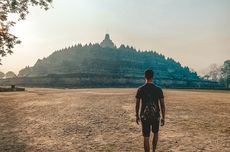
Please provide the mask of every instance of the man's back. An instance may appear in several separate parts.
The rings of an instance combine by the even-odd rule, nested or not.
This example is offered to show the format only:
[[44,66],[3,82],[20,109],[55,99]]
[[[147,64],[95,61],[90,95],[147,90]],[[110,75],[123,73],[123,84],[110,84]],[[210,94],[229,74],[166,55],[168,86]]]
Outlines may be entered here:
[[161,88],[157,86],[152,83],[147,83],[143,85],[144,86],[139,87],[137,92],[136,97],[137,98],[141,99],[142,104],[141,105],[141,112],[140,114],[142,115],[144,111],[145,108],[149,102],[155,106],[158,116],[160,117],[160,116],[159,99],[163,98],[163,93]]

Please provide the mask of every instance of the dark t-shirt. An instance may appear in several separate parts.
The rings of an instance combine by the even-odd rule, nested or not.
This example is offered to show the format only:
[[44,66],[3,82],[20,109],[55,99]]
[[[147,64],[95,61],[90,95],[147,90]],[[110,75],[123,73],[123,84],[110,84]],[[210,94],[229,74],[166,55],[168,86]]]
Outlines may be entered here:
[[142,115],[145,108],[149,103],[153,104],[156,108],[158,116],[160,116],[159,99],[164,98],[163,92],[161,88],[157,86],[152,83],[147,83],[143,85],[144,86],[139,87],[136,94],[136,98],[141,99],[141,115]]

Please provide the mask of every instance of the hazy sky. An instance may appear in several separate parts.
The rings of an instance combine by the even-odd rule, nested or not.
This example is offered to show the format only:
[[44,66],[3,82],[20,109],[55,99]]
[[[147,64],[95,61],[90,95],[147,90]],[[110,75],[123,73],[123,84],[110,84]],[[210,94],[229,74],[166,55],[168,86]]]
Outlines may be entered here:
[[40,10],[39,8],[31,8],[30,13],[25,21],[18,22],[12,31],[20,38],[22,44],[17,46],[14,53],[2,59],[3,64],[0,68],[0,71],[6,72],[11,70],[17,73],[21,69],[28,65],[33,66],[38,58],[46,57],[56,50],[71,45],[79,43],[99,43],[104,37],[105,33],[109,33],[112,39],[117,46],[121,44],[131,45],[138,49],[147,50],[154,50],[174,59],[187,66],[198,71],[214,63],[222,64],[226,59],[230,59],[230,0],[53,0],[53,8],[47,11]]

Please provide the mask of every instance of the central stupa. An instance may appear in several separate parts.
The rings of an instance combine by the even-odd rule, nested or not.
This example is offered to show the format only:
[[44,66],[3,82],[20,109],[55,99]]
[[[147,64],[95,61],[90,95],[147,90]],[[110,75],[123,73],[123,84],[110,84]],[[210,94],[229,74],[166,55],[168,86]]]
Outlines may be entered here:
[[106,48],[116,48],[115,44],[113,42],[110,38],[109,34],[107,34],[106,33],[105,38],[100,44],[101,47]]

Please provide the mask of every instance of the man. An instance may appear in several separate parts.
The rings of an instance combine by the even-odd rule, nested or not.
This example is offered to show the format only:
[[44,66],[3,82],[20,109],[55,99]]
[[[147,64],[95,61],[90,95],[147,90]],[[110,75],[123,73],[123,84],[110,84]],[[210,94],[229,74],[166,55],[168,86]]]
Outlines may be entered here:
[[[144,148],[145,152],[149,152],[150,150],[149,139],[150,135],[150,131],[151,129],[154,134],[152,143],[153,149],[152,147],[153,152],[155,152],[157,144],[158,139],[158,135],[160,118],[160,110],[161,108],[162,115],[161,122],[161,126],[164,126],[165,122],[165,110],[164,97],[163,92],[161,88],[153,84],[153,80],[154,74],[153,70],[149,69],[147,69],[144,74],[145,76],[146,83],[142,86],[138,88],[138,90],[136,94],[136,121],[137,125],[141,119],[142,129],[142,133],[144,137]],[[141,100],[141,108],[140,115],[139,117],[139,112],[140,102]],[[160,104],[160,109],[159,106],[159,102]]]

